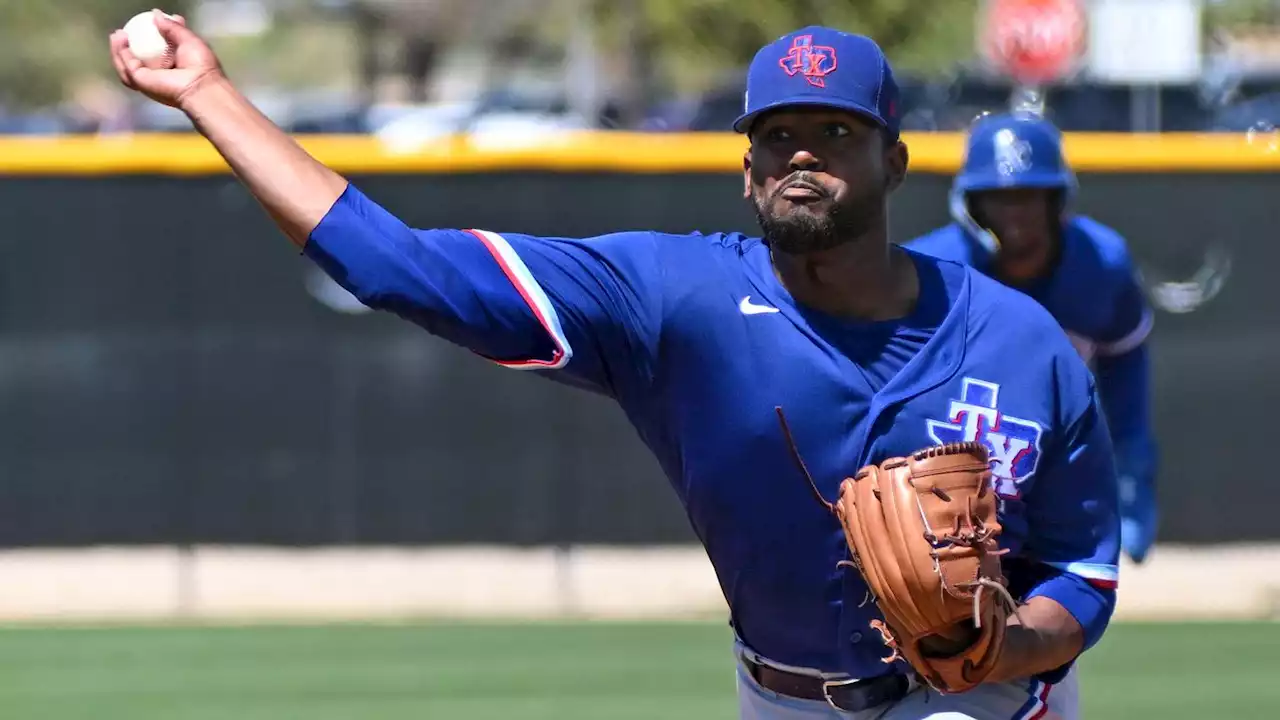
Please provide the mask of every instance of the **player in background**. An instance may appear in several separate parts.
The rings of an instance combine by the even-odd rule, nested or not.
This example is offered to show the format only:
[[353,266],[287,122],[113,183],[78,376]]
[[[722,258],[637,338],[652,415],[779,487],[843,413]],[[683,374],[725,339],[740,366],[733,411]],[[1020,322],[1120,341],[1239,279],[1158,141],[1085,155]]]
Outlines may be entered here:
[[[964,718],[994,720],[1078,716],[1076,659],[1101,639],[1115,607],[1119,529],[1111,442],[1090,373],[1051,317],[1029,299],[962,265],[902,249],[888,240],[887,199],[905,177],[909,154],[899,137],[898,88],[884,54],[870,39],[813,26],[762,47],[750,66],[748,104],[735,128],[750,140],[743,157],[743,197],[756,209],[764,236],[631,231],[579,240],[477,230],[411,228],[307,153],[244,98],[223,73],[211,48],[182,24],[160,18],[160,31],[176,45],[177,67],[165,70],[144,69],[120,32],[111,35],[112,58],[123,84],[186,113],[290,239],[355,297],[495,362],[605,394],[615,400],[663,467],[710,559],[728,604],[735,639],[740,717],[759,720]],[[938,695],[892,656],[875,627],[883,620],[859,572],[838,565],[849,553],[841,525],[798,473],[774,409],[789,408],[788,422],[821,492],[834,497],[840,481],[865,465],[940,444],[967,441],[987,444],[1001,513],[1004,570],[1020,609],[1001,640],[1001,658],[983,684],[963,693]]]
[[1060,132],[1052,123],[1031,112],[988,115],[976,122],[968,135],[965,158],[950,195],[952,223],[907,243],[907,247],[939,257],[965,263],[1037,300],[1061,325],[1096,376],[1115,447],[1121,497],[1122,547],[1134,562],[1143,563],[1155,539],[1158,515],[1154,486],[1158,451],[1152,428],[1150,355],[1147,343],[1154,317],[1121,234],[1093,219],[1070,211],[1077,182],[1063,155]]

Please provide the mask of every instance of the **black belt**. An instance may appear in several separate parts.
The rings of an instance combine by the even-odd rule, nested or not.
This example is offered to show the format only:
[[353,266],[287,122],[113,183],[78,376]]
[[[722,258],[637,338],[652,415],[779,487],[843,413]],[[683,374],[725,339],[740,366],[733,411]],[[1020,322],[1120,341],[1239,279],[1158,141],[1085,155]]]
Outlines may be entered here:
[[909,679],[903,674],[892,674],[864,680],[825,680],[816,677],[788,672],[757,663],[744,656],[743,661],[752,678],[762,687],[776,693],[794,698],[825,702],[838,710],[849,712],[859,712],[902,699],[908,694],[910,687]]

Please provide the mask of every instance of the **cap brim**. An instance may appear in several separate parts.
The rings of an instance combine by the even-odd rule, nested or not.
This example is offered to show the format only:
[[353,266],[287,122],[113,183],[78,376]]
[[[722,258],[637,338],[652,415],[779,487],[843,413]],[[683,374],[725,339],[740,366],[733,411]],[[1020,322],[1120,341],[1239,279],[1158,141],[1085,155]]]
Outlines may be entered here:
[[793,106],[823,107],[852,112],[864,117],[881,127],[888,127],[879,113],[861,104],[848,101],[833,100],[829,98],[806,95],[801,95],[774,101],[739,117],[733,124],[733,131],[740,133],[745,133],[759,116],[765,113]]

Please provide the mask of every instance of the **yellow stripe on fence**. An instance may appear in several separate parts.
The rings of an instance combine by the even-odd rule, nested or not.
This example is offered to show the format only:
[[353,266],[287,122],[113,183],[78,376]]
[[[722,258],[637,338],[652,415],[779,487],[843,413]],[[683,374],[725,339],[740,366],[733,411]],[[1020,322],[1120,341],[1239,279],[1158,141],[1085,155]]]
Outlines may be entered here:
[[[502,142],[454,137],[398,146],[369,136],[298,136],[298,143],[338,172],[353,174],[429,173],[433,174],[520,171],[633,173],[740,173],[745,140],[736,134],[589,132],[514,142]],[[202,137],[191,134],[103,136],[0,136],[0,175],[87,176],[146,174],[189,176],[228,173],[225,162]],[[1067,156],[1077,172],[1262,172],[1280,170],[1280,134],[1250,137],[1243,134],[1067,134]],[[951,133],[905,134],[914,172],[953,173],[962,158],[963,136]]]

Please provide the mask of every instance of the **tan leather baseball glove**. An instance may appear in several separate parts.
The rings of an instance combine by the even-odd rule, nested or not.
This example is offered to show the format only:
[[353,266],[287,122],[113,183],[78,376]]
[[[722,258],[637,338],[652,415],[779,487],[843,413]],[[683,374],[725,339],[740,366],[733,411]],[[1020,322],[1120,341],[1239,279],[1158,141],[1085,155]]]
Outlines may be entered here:
[[[925,448],[907,457],[895,457],[865,468],[842,482],[839,500],[829,504],[813,484],[814,493],[840,520],[855,566],[863,577],[885,620],[872,622],[891,651],[884,659],[885,663],[903,659],[936,691],[952,693],[967,691],[983,682],[996,666],[1002,651],[1007,619],[1017,608],[1006,588],[997,540],[1001,531],[985,445],[971,442]],[[784,432],[795,451],[794,443],[779,410]],[[813,485],[797,450],[794,458]]]
[[888,626],[874,622],[892,653],[885,662],[902,657],[934,688],[943,692],[963,692],[981,683],[995,667],[1002,649],[1007,618],[1017,607],[1006,589],[997,539],[1001,531],[985,445],[971,442],[927,448],[905,458],[891,458],[876,466],[868,466],[843,483],[834,510],[841,522],[857,568],[861,572]]

